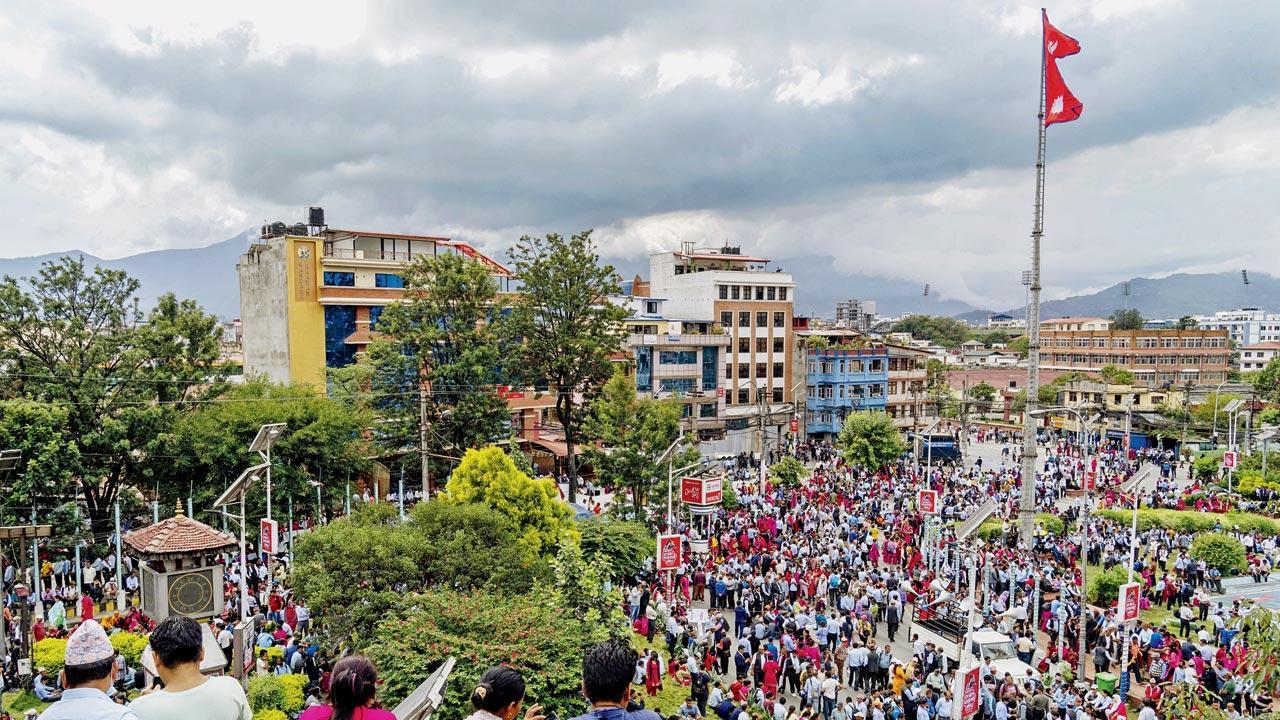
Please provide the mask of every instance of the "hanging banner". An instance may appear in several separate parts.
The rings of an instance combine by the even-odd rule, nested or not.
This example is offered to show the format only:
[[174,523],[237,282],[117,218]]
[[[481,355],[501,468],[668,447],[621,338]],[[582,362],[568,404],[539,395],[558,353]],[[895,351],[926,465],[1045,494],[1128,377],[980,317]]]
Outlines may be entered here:
[[1118,614],[1122,622],[1129,622],[1137,619],[1140,615],[1140,593],[1141,583],[1127,583],[1118,587]]
[[661,571],[672,571],[678,569],[681,563],[682,547],[682,535],[657,535],[657,555],[656,570]]
[[981,678],[980,667],[975,666],[964,674],[960,706],[960,720],[976,716],[980,706],[980,684]]
[[934,490],[923,489],[918,492],[918,509],[923,514],[930,515],[938,513],[938,493]]
[[1222,459],[1222,467],[1226,469],[1233,469],[1237,467],[1238,453],[1235,451],[1229,450],[1224,452]]

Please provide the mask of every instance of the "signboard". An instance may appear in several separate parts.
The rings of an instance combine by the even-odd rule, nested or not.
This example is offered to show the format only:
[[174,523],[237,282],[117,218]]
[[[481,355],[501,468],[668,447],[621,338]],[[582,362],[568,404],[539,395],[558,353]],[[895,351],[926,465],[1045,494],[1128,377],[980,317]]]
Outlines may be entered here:
[[723,480],[719,477],[712,478],[685,477],[681,479],[681,500],[689,505],[701,506],[718,504],[722,501],[723,491]]
[[1229,469],[1233,469],[1237,467],[1238,453],[1230,450],[1224,452],[1222,460],[1222,467]]
[[960,720],[976,716],[980,706],[980,667],[976,666],[964,673],[960,705]]
[[799,422],[797,418],[792,418],[790,422],[790,432],[794,434],[798,433],[799,427]]
[[1085,475],[1085,490],[1093,491],[1096,488],[1097,474],[1095,470],[1089,470]]
[[938,498],[938,491],[923,489],[918,492],[918,508],[921,513],[930,515],[939,513],[937,504]]
[[277,553],[279,548],[278,539],[278,525],[277,521],[263,518],[260,522],[260,552],[265,555],[273,555]]
[[1137,619],[1140,615],[1140,591],[1141,585],[1137,583],[1127,583],[1118,587],[1118,614],[1122,622],[1129,622]]
[[725,397],[726,392],[726,388],[717,388],[716,393],[717,398],[721,398]]
[[682,545],[682,535],[657,535],[657,557],[656,570],[661,571],[671,571],[676,569],[681,565]]

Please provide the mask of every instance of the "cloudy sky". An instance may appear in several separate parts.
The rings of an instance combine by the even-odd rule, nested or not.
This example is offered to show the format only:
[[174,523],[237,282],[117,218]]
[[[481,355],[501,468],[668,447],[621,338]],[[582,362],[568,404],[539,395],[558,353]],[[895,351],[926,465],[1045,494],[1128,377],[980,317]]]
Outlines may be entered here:
[[[332,225],[455,235],[500,253],[519,234],[597,227],[607,256],[631,261],[684,240],[737,243],[770,256],[830,255],[839,269],[926,283],[945,296],[991,308],[1020,304],[1032,214],[1039,33],[1039,4],[970,0],[697,1],[473,0],[466,2],[85,2],[0,0],[0,253],[9,257],[78,248],[109,258],[157,248],[204,246],[271,219],[299,220],[306,204],[325,205]],[[1280,55],[1275,50],[1280,4],[1159,0],[1074,0],[1050,6],[1051,20],[1081,41],[1084,52],[1061,62],[1062,74],[1086,106],[1081,121],[1049,128],[1045,282],[1050,297],[1107,285],[1131,275],[1247,268],[1280,272],[1275,192],[1280,185]]]

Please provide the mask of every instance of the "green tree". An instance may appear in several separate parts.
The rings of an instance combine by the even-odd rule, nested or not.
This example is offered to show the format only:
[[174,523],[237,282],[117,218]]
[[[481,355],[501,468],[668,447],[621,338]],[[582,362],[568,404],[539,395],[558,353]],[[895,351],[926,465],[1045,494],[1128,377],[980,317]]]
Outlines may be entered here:
[[1008,347],[1010,351],[1015,352],[1021,357],[1025,358],[1028,354],[1029,344],[1029,338],[1024,335],[1011,340]]
[[1135,381],[1135,377],[1133,373],[1127,369],[1121,368],[1113,364],[1108,364],[1099,369],[1099,374],[1103,380],[1109,384],[1120,385],[1133,385]]
[[1259,397],[1270,403],[1280,403],[1280,357],[1275,357],[1261,370],[1252,375],[1251,380]]
[[[164,509],[191,496],[195,508],[205,508],[249,465],[262,462],[261,457],[247,448],[263,424],[283,423],[287,426],[272,449],[273,516],[283,518],[287,501],[292,497],[300,515],[314,513],[316,492],[312,482],[321,482],[323,511],[341,505],[347,479],[369,469],[370,446],[363,435],[371,416],[320,394],[308,385],[282,385],[255,379],[228,391],[221,401],[204,404],[180,417],[151,446],[155,453],[145,457],[148,477],[160,490],[160,500]],[[253,487],[247,500],[252,513],[265,512],[265,486]]]
[[609,568],[611,576],[616,579],[635,576],[642,572],[646,559],[653,557],[656,551],[654,533],[644,523],[593,517],[578,523],[581,536],[580,545],[585,556],[602,558]]
[[523,289],[513,306],[508,328],[520,340],[517,365],[529,385],[545,383],[555,396],[554,415],[566,435],[569,502],[576,501],[577,481],[576,450],[583,411],[575,396],[591,397],[614,372],[610,357],[621,348],[621,323],[626,311],[608,302],[606,297],[620,293],[617,275],[612,265],[601,265],[590,230],[566,238],[554,233],[541,237],[525,236],[508,252]]
[[971,338],[972,334],[968,326],[963,322],[954,318],[937,316],[919,315],[911,315],[893,324],[892,332],[909,332],[914,338],[926,340],[945,347],[954,348],[958,346]]
[[851,413],[846,419],[835,443],[843,459],[850,465],[874,472],[896,461],[906,449],[906,445],[894,423],[886,413],[879,411]]
[[769,468],[770,477],[774,484],[786,488],[793,488],[798,486],[803,479],[809,475],[809,470],[795,457],[787,455]]
[[[430,385],[425,400],[425,417],[429,427],[427,452],[457,457],[464,449],[486,445],[504,437],[510,412],[496,388],[507,381],[499,322],[502,309],[495,280],[487,266],[461,255],[418,256],[401,271],[406,289],[402,300],[387,306],[378,319],[376,331],[391,345],[372,355],[371,360],[382,363],[380,388],[398,386],[410,396],[423,391],[422,380]],[[416,403],[377,404],[377,408],[401,430],[384,436],[384,448],[392,453],[418,445],[419,424],[424,414]],[[413,374],[406,373],[405,358],[411,363]]]
[[1112,321],[1114,330],[1139,330],[1143,328],[1145,319],[1138,309],[1117,309],[1111,314],[1110,319]]
[[215,365],[220,344],[216,321],[189,301],[179,301],[171,295],[162,296],[153,311],[144,315],[137,301],[138,282],[120,271],[86,267],[84,260],[64,257],[43,264],[34,277],[21,280],[6,276],[0,284],[0,362],[7,374],[0,386],[0,399],[24,399],[59,407],[43,419],[61,422],[60,431],[50,434],[66,444],[56,468],[39,462],[33,469],[27,456],[20,471],[29,492],[54,501],[81,497],[95,529],[106,529],[112,507],[124,487],[147,487],[145,458],[178,414],[211,395],[209,380],[218,381]]
[[[632,379],[619,370],[603,387],[591,404],[583,426],[583,436],[600,442],[602,448],[590,444],[583,454],[605,486],[626,491],[632,506],[639,514],[660,477],[665,485],[667,466],[661,455],[680,437],[681,406],[675,399],[658,400],[638,398]],[[676,449],[671,466],[683,467],[697,461],[698,453],[696,447],[687,445]]]
[[419,567],[422,573],[421,586],[433,587],[438,586],[466,590],[474,588],[500,589],[507,592],[525,592],[533,587],[534,582],[548,576],[547,558],[538,555],[525,544],[519,542],[518,528],[513,520],[487,505],[476,503],[453,504],[438,499],[415,505],[404,530],[420,541]]
[[949,379],[950,369],[943,361],[930,357],[926,362],[926,392],[931,403],[941,412],[952,400]]
[[504,514],[514,522],[520,542],[538,554],[547,552],[567,537],[576,541],[578,532],[573,523],[573,513],[569,506],[559,499],[557,490],[551,480],[546,478],[534,479],[519,471],[510,457],[499,447],[490,446],[480,449],[468,449],[446,485],[445,499],[452,503],[482,503]]
[[1198,322],[1194,317],[1187,315],[1183,315],[1177,322],[1175,326],[1177,330],[1190,330],[1198,328]]

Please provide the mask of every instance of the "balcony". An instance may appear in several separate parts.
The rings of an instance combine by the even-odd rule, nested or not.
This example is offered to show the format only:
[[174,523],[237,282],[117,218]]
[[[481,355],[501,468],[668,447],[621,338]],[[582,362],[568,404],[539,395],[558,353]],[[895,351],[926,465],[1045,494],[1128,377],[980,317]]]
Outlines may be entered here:
[[726,347],[730,345],[732,338],[724,334],[687,334],[632,334],[628,335],[627,343],[629,347],[647,346],[652,347],[707,347],[711,346],[720,347]]

